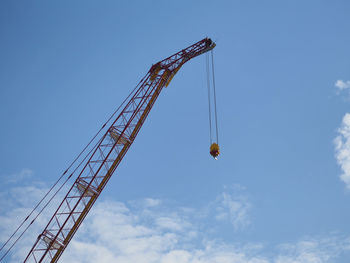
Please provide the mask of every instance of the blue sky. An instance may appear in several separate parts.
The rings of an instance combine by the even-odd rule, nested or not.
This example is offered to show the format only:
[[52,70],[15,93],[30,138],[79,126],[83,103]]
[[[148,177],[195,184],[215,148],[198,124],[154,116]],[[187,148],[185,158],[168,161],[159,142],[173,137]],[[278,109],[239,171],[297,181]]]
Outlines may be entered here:
[[[217,43],[214,51],[221,155],[217,162],[209,156],[205,56],[198,57],[184,65],[160,96],[136,140],[63,257],[62,262],[90,262],[97,253],[101,262],[241,262],[348,262],[350,255],[349,201],[350,177],[350,57],[350,3],[346,1],[299,1],[79,1],[0,1],[0,116],[2,124],[0,132],[1,184],[0,234],[2,242],[46,190],[52,184],[147,72],[152,64],[208,36]],[[49,216],[49,211],[27,236],[23,242],[5,262],[19,262]]]

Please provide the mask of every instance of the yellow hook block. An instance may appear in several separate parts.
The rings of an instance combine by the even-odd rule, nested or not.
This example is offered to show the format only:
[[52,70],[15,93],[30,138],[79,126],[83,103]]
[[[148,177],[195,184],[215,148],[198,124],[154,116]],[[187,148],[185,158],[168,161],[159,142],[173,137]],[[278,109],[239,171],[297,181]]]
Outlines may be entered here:
[[217,157],[220,153],[219,145],[217,143],[213,143],[210,147],[210,156],[211,154],[216,161],[217,159]]

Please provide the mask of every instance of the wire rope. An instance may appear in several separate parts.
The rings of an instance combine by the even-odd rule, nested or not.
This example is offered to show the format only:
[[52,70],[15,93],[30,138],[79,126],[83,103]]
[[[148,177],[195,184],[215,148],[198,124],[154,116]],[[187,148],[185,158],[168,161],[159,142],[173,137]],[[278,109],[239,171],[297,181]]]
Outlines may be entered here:
[[54,194],[48,201],[41,209],[38,213],[30,223],[22,232],[14,242],[8,249],[5,253],[0,259],[1,262],[2,260],[2,259],[6,257],[6,256],[15,245],[22,237],[29,228],[35,221],[40,215],[43,211],[50,203],[56,195],[60,192],[63,187],[68,181],[76,171],[86,159],[90,154],[96,147],[101,140],[99,140],[95,145],[84,158],[79,164],[68,177],[64,182],[56,191]]
[[216,143],[219,144],[218,125],[217,120],[217,114],[216,97],[216,91],[215,80],[214,67],[214,63],[213,50],[211,50],[212,66],[212,76],[213,86],[214,102],[215,119],[216,133]]
[[[36,205],[25,219],[19,225],[14,232],[2,246],[0,249],[0,253],[4,248],[16,234],[19,230],[36,210],[67,173],[69,170],[76,162],[100,133],[120,109],[135,91],[139,85],[137,85],[129,94],[120,105],[107,120],[93,137],[89,142],[78,155],[68,167],[59,178],[51,187],[48,192],[44,195],[37,205]],[[1,262],[14,246],[22,237],[27,230],[35,221],[38,217],[49,204],[57,194],[63,187],[81,165],[96,147],[101,140],[99,140],[95,145],[88,153],[70,175],[47,202],[42,208],[39,212],[30,223],[22,232],[14,242],[0,259]],[[141,84],[148,75],[148,74],[140,81]]]
[[206,55],[206,70],[207,82],[208,98],[209,122],[209,130],[210,136],[209,141],[210,139],[210,146],[212,143],[212,124],[211,115],[212,115],[211,111],[211,107],[210,84],[210,75],[209,60],[209,56],[207,52]]

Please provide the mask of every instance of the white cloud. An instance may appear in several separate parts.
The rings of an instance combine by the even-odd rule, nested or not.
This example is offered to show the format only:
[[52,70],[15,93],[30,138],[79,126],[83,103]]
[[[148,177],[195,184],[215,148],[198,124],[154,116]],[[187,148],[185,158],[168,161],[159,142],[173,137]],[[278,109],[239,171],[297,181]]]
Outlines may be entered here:
[[335,83],[336,93],[338,95],[345,92],[345,98],[346,100],[350,99],[350,80],[346,81],[341,80],[337,80]]
[[[218,222],[225,220],[240,227],[248,222],[247,218],[248,210],[252,208],[243,190],[235,187],[225,189],[209,207],[214,210],[203,217],[200,210],[188,207],[179,207],[173,204],[169,206],[168,201],[161,200],[152,203],[158,205],[150,205],[148,197],[142,200],[127,202],[107,201],[97,202],[62,256],[59,262],[82,263],[91,263],[95,262],[104,263],[116,262],[131,263],[138,262],[147,263],[243,263],[313,263],[334,262],[337,256],[346,251],[350,251],[350,239],[345,237],[319,238],[304,238],[295,243],[285,244],[268,248],[261,243],[243,242],[241,244],[224,242],[219,236],[214,237],[209,227],[204,229],[200,222],[207,220],[210,215],[217,213],[216,204],[223,215]],[[15,252],[7,262],[21,262],[35,240],[37,233],[49,218],[45,214],[39,224],[35,225],[19,246],[15,246]],[[1,219],[6,220],[13,220],[14,216],[18,216],[18,203],[13,202]],[[17,187],[16,192],[20,196],[35,197],[35,192],[24,187],[22,193]],[[9,236],[6,228],[0,228],[0,236]],[[20,208],[28,211],[28,206]],[[10,193],[13,189],[8,189]]]
[[174,231],[182,231],[184,228],[185,227],[189,225],[189,223],[184,220],[180,219],[182,218],[164,217],[160,217],[156,219],[156,225],[161,228],[164,229],[168,229]]
[[350,114],[346,113],[343,118],[341,126],[338,129],[338,135],[334,140],[336,157],[337,161],[343,172],[340,177],[343,182],[345,183],[347,188],[350,189]]
[[25,168],[20,171],[20,172],[8,175],[3,176],[4,178],[4,183],[8,184],[11,183],[15,183],[27,180],[33,176],[33,172],[31,169]]
[[319,263],[334,262],[334,259],[338,257],[342,253],[349,250],[350,239],[344,237],[340,238],[339,236],[331,236],[326,238],[322,237],[316,238],[305,238],[294,244],[284,244],[279,246],[280,251],[280,255],[275,258],[275,263]]
[[136,200],[128,201],[129,204],[135,207],[138,207],[151,208],[149,209],[162,205],[162,201],[159,199],[149,198],[145,198],[141,200]]
[[337,80],[335,84],[335,87],[338,88],[339,92],[340,91],[350,88],[350,81]]
[[214,211],[215,215],[214,214],[215,219],[221,222],[226,221],[230,222],[235,230],[239,230],[244,229],[251,224],[250,216],[249,214],[252,206],[246,193],[244,188],[238,185],[235,185],[231,187],[226,187],[224,192],[217,196],[216,200],[209,205],[209,210]]
[[145,200],[145,205],[148,207],[153,207],[157,206],[161,204],[161,200],[158,199],[148,198],[143,199]]

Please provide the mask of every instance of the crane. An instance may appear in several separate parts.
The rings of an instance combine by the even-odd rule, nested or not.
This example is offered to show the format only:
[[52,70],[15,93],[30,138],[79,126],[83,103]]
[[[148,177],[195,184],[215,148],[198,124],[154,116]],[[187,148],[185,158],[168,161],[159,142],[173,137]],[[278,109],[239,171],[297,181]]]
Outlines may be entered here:
[[134,90],[129,100],[116,118],[107,130],[102,136],[82,167],[79,171],[77,177],[42,232],[37,239],[23,262],[44,263],[48,262],[52,263],[57,262],[104,188],[132,144],[146,119],[151,109],[163,88],[168,86],[173,77],[184,64],[191,59],[196,57],[213,49],[216,44],[209,38],[205,38],[200,41],[151,66],[147,74],[139,83]]

